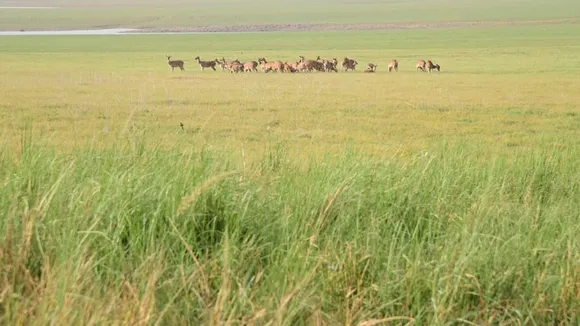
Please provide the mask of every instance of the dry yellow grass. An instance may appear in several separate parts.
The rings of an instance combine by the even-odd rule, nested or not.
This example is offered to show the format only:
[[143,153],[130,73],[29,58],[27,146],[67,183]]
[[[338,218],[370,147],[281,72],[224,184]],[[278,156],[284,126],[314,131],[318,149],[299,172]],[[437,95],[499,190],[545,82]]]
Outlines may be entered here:
[[[248,158],[261,155],[266,147],[282,143],[291,154],[301,157],[324,153],[338,153],[350,147],[377,156],[418,151],[441,139],[483,142],[496,147],[533,147],[545,140],[558,143],[562,146],[577,145],[580,92],[580,82],[568,63],[580,51],[577,44],[558,44],[565,41],[556,39],[545,45],[530,45],[528,41],[508,47],[504,44],[485,49],[460,47],[440,49],[437,42],[424,41],[423,49],[368,50],[327,50],[340,41],[331,39],[318,50],[302,50],[298,41],[297,49],[235,52],[226,45],[210,45],[210,50],[173,53],[173,58],[186,60],[185,71],[171,73],[164,59],[165,48],[177,48],[175,37],[153,36],[125,36],[123,41],[115,37],[95,37],[93,43],[74,45],[75,38],[46,38],[36,47],[6,38],[13,53],[0,53],[0,85],[2,136],[4,142],[17,145],[28,120],[35,134],[63,149],[90,142],[105,146],[117,138],[143,133],[146,138],[168,144],[186,140],[193,144],[227,149],[239,153],[243,150]],[[297,60],[299,53],[311,57],[355,57],[363,67],[368,61],[380,64],[377,74],[363,74],[361,68],[355,73],[265,74],[261,72],[235,75],[225,72],[201,71],[192,57],[199,55],[204,58],[224,57],[228,59],[255,60],[260,56],[286,61]],[[430,74],[414,72],[416,58],[430,58],[442,65],[442,72]],[[245,35],[237,37],[260,48],[276,36]],[[299,34],[280,34],[277,39],[282,49],[298,38]],[[179,36],[183,44],[208,42],[206,36]],[[389,73],[383,68],[393,57],[400,61],[399,73]],[[141,47],[137,53],[121,52],[124,41]],[[351,38],[361,47],[373,43],[372,39],[360,41],[362,34],[352,33]],[[489,34],[485,34],[482,45],[490,46]],[[561,27],[560,33],[567,35],[571,27]],[[552,64],[543,66],[541,62],[550,60]],[[49,46],[49,51],[42,51],[41,46]],[[106,53],[108,47],[120,47]]]

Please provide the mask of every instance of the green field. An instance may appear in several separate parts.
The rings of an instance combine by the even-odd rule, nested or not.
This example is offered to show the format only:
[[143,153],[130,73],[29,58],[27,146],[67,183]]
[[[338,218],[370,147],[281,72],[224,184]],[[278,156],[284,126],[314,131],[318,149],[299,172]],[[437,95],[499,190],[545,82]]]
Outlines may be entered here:
[[197,26],[264,24],[330,23],[347,24],[389,22],[395,23],[414,22],[485,21],[512,21],[580,19],[580,2],[572,0],[491,0],[487,1],[471,0],[415,0],[411,1],[389,0],[367,0],[363,2],[344,0],[319,0],[315,1],[299,0],[292,0],[282,3],[273,1],[225,0],[180,1],[172,0],[162,2],[137,0],[119,1],[75,1],[71,0],[57,1],[18,1],[18,6],[58,6],[58,9],[35,10],[27,9],[0,9],[0,30],[31,30],[130,27],[135,28],[177,28]]
[[[577,325],[580,305],[580,236],[580,23],[538,23],[525,25],[369,31],[336,31],[228,34],[73,36],[0,36],[0,283],[0,325],[513,325]],[[303,16],[299,0],[272,15],[256,9],[239,23],[440,21],[513,19],[522,21],[576,18],[578,5],[571,1],[552,2],[553,11],[540,1],[462,2],[444,0],[383,3],[371,0],[362,5],[347,1],[317,3]],[[55,29],[128,26],[139,27],[191,26],[192,16],[179,9],[194,6],[173,0],[156,10],[154,1],[100,2],[100,10],[92,9],[89,1],[23,1],[22,5],[78,6],[54,11],[15,10],[17,17],[0,8],[0,29]],[[201,71],[193,58],[297,61],[299,56],[358,60],[357,72],[279,74]],[[274,6],[269,2],[232,1],[195,2],[213,14],[194,24],[228,25],[233,13],[214,10],[220,6]],[[441,72],[425,73],[414,71],[417,59],[430,59],[442,66]],[[185,60],[185,72],[170,72],[165,55]],[[400,61],[399,71],[388,73],[386,67],[391,58]],[[372,15],[344,15],[349,5]],[[376,74],[361,72],[371,62],[379,65]],[[147,12],[163,16],[153,24]]]

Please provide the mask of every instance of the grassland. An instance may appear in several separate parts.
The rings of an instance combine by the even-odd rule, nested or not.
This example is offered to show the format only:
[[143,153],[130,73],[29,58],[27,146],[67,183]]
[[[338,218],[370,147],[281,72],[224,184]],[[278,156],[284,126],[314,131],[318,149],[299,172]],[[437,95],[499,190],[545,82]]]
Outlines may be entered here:
[[[180,138],[240,153],[243,145],[247,155],[259,157],[264,143],[283,143],[292,155],[309,155],[325,148],[339,153],[347,143],[365,152],[387,157],[398,151],[413,152],[445,139],[483,142],[502,151],[511,148],[534,148],[541,140],[568,146],[577,144],[579,88],[579,42],[576,37],[579,25],[549,25],[551,26],[471,29],[450,29],[339,33],[333,32],[308,33],[308,39],[300,33],[228,35],[160,35],[72,37],[7,37],[3,39],[0,79],[3,108],[4,139],[17,144],[25,121],[32,120],[34,130],[63,149],[93,141],[115,141],[129,126],[149,139],[171,144]],[[264,56],[269,59],[296,60],[299,55],[310,57],[354,57],[363,65],[371,61],[379,65],[379,73],[372,75],[357,73],[278,75],[262,73],[238,75],[200,70],[193,59],[198,54],[203,59],[222,57],[249,60]],[[442,73],[429,75],[415,72],[414,64],[418,58],[430,58],[442,65]],[[169,73],[164,54],[186,61],[186,72]],[[401,67],[398,73],[386,73],[386,64],[393,58],[399,59]]]
[[383,0],[351,1],[319,0],[315,1],[297,0],[286,1],[282,4],[276,1],[219,0],[213,1],[165,1],[161,4],[157,1],[42,1],[17,2],[19,6],[58,6],[58,9],[42,10],[18,9],[0,9],[0,30],[34,30],[108,28],[118,27],[137,28],[181,28],[205,26],[327,23],[332,24],[387,23],[472,21],[508,21],[580,19],[580,2],[572,0],[491,0],[487,1],[469,0],[421,0],[407,1]]
[[[580,298],[580,120],[580,44],[578,23],[502,27],[333,32],[192,35],[47,36],[0,37],[0,293],[0,324],[119,325],[269,325],[357,325],[394,324],[439,325],[475,324],[576,325]],[[349,57],[379,65],[377,74],[349,73],[273,74],[200,71],[193,57],[296,60],[298,56]],[[418,58],[431,59],[443,66],[441,73],[416,73],[413,66]],[[164,55],[186,60],[186,72],[169,72]],[[386,64],[395,57],[401,63],[398,73],[386,73]],[[551,12],[537,18],[550,19]]]

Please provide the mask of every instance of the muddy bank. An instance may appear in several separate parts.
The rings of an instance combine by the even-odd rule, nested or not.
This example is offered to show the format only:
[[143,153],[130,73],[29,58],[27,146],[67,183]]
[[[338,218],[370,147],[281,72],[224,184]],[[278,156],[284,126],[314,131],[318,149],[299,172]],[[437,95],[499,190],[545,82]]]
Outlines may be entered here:
[[477,27],[483,27],[515,25],[553,24],[576,23],[580,22],[578,19],[560,19],[558,20],[513,21],[479,21],[457,22],[419,23],[383,23],[361,24],[270,24],[215,26],[183,27],[169,28],[142,28],[132,33],[240,33],[267,32],[332,31],[367,30],[419,29],[442,28]]

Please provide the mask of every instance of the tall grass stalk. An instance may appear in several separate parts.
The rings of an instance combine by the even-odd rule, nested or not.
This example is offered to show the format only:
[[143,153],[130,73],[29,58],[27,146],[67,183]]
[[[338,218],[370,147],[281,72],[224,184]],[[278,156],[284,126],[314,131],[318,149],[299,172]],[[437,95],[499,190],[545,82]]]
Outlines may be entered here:
[[556,150],[546,146],[530,153],[490,154],[475,145],[444,145],[406,160],[374,161],[351,152],[336,160],[297,164],[278,147],[261,161],[244,169],[239,161],[218,153],[146,146],[121,145],[105,150],[79,146],[71,155],[60,154],[34,140],[26,139],[19,151],[5,148],[0,156],[0,283],[0,324],[116,325],[241,324],[279,325],[324,324],[372,325],[380,322],[425,325],[440,325],[459,321],[486,324],[517,321],[525,324],[572,323],[579,312],[580,292],[580,174],[578,149]]

